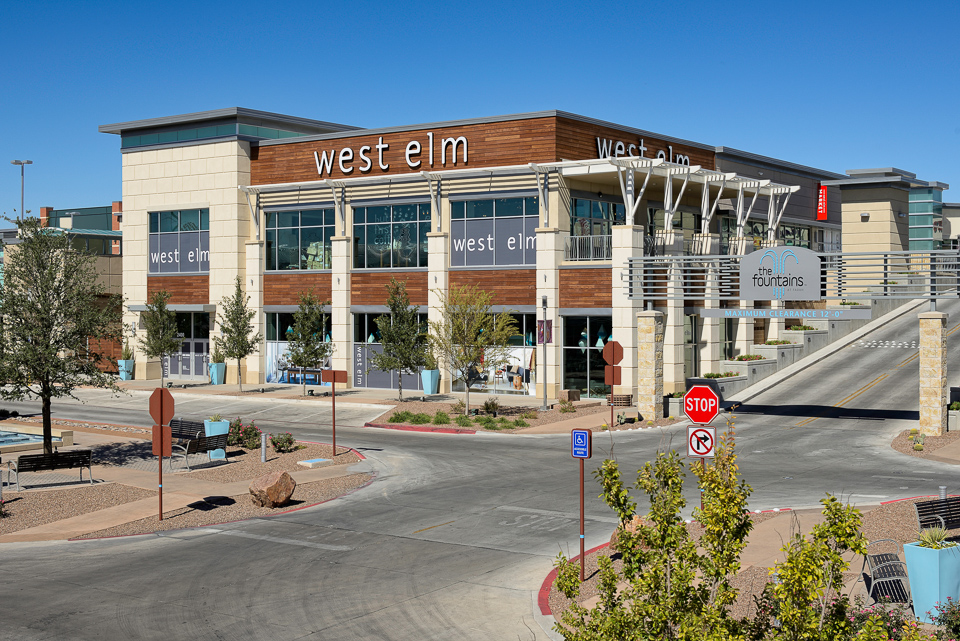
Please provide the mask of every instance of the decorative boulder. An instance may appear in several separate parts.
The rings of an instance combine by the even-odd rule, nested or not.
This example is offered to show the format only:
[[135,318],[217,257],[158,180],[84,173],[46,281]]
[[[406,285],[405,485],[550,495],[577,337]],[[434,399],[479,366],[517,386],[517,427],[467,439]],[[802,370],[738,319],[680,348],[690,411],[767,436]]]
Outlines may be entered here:
[[289,501],[296,487],[296,481],[285,471],[279,471],[254,479],[250,484],[249,489],[254,505],[272,508],[284,505]]
[[580,390],[561,390],[558,400],[563,401],[573,402],[577,402],[581,400],[580,394]]
[[621,531],[626,531],[632,534],[636,534],[639,526],[643,523],[643,519],[638,515],[634,515],[630,521],[622,522],[618,528],[614,532],[611,537],[609,545],[610,549],[615,552],[622,552],[622,550],[618,549],[619,537]]

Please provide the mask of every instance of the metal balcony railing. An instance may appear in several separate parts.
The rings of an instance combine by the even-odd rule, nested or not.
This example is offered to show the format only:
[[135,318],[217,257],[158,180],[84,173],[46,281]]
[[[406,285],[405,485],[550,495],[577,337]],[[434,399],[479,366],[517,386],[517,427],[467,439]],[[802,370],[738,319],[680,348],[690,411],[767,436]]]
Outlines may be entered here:
[[612,259],[612,236],[608,235],[600,236],[569,236],[565,238],[564,259],[568,261],[600,261]]

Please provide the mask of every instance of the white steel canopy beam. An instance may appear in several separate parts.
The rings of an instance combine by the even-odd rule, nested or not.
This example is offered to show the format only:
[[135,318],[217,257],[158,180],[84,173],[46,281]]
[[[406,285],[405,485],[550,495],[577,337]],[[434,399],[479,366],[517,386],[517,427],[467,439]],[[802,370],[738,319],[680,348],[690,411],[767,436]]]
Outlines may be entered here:
[[[769,195],[768,210],[768,241],[775,241],[778,236],[778,232],[780,221],[792,194],[799,190],[799,186],[783,186],[777,185],[768,188]],[[780,201],[781,195],[784,197],[781,205]]]
[[[738,193],[736,211],[737,217],[736,236],[741,238],[744,234],[744,227],[750,215],[762,188],[770,184],[771,180],[745,180],[741,179],[737,185]],[[744,192],[747,188],[754,190],[753,197],[747,210],[743,210]]]
[[549,175],[552,169],[542,167],[535,163],[529,163],[530,170],[534,172],[537,182],[537,187],[539,199],[543,212],[543,216],[542,227],[549,227],[550,221],[549,198]]
[[[682,198],[689,181],[691,173],[696,172],[700,170],[700,166],[681,166],[677,167],[669,167],[666,172],[664,192],[664,230],[669,233],[673,228],[673,218],[677,208]],[[683,181],[680,192],[675,200],[673,197],[673,175],[683,175]]]
[[[703,176],[703,189],[701,201],[701,233],[705,234],[709,233],[710,225],[722,195],[727,182],[734,179],[737,175],[734,173],[717,173],[711,172]],[[719,189],[716,196],[711,205],[710,190],[710,184],[719,184]]]
[[341,235],[347,235],[344,204],[345,194],[345,187],[342,181],[325,180],[325,183],[331,190],[334,202],[335,210],[339,216],[341,223]]
[[425,171],[421,171],[420,174],[426,181],[430,192],[431,206],[431,215],[436,217],[437,223],[437,232],[442,231],[442,217],[440,214],[441,177],[435,173]]
[[[639,204],[642,200],[654,168],[664,163],[662,159],[629,159],[609,158],[609,164],[614,166],[617,172],[627,214],[627,220],[634,221]],[[645,177],[639,193],[636,193],[636,185],[635,174],[637,169],[644,169]]]

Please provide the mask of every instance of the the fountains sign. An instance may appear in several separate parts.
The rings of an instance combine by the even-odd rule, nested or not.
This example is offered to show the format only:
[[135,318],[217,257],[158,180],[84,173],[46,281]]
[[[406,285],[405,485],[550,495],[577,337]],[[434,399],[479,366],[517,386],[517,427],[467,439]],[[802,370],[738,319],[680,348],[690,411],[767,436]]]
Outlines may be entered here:
[[821,299],[821,267],[819,255],[810,250],[798,247],[780,246],[757,251],[740,258],[740,299],[745,300],[814,301]]

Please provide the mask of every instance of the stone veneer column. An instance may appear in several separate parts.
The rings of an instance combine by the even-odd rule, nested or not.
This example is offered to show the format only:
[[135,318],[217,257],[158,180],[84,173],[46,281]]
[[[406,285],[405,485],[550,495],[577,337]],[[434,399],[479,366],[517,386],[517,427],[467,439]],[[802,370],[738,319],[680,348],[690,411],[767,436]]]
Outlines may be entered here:
[[628,267],[628,258],[643,255],[643,230],[642,226],[621,225],[612,227],[612,335],[622,344],[624,356],[620,364],[622,385],[615,388],[614,394],[631,394],[633,399],[637,399],[637,334],[635,327],[637,313],[643,310],[643,299],[629,299],[629,294],[621,275]]
[[348,371],[347,389],[353,387],[352,329],[351,304],[351,236],[344,235],[331,237],[331,326],[332,334],[331,339],[335,346],[332,357],[332,369]]
[[663,418],[664,392],[664,313],[655,311],[645,311],[637,314],[637,409],[641,420],[655,420]]
[[564,236],[557,227],[546,228],[536,228],[537,249],[536,294],[536,320],[543,320],[542,297],[547,296],[547,319],[552,320],[553,330],[553,343],[545,347],[548,353],[547,368],[544,381],[543,354],[544,346],[536,345],[537,372],[536,397],[542,400],[544,393],[542,385],[546,385],[546,393],[548,400],[558,398],[562,383],[561,345],[562,341],[561,322],[559,311],[559,267],[563,259],[563,240]]
[[257,311],[252,320],[253,332],[261,334],[260,348],[256,352],[245,359],[246,372],[244,376],[244,381],[254,384],[265,382],[265,339],[266,333],[264,324],[265,316],[263,312],[263,298],[262,261],[263,241],[254,241],[245,242],[246,254],[246,282],[242,283],[246,294],[249,298],[249,309]]
[[[428,321],[439,323],[442,319],[441,298],[440,294],[449,292],[449,272],[447,266],[449,262],[449,235],[445,232],[431,232],[427,234],[428,250]],[[450,394],[452,389],[452,376],[447,368],[445,362],[440,362],[441,377],[438,392],[442,394]]]
[[918,315],[920,326],[919,376],[919,398],[920,410],[919,429],[922,434],[941,435],[947,431],[948,425],[947,402],[948,398],[947,381],[947,360],[946,325],[948,314],[939,312],[926,312]]

